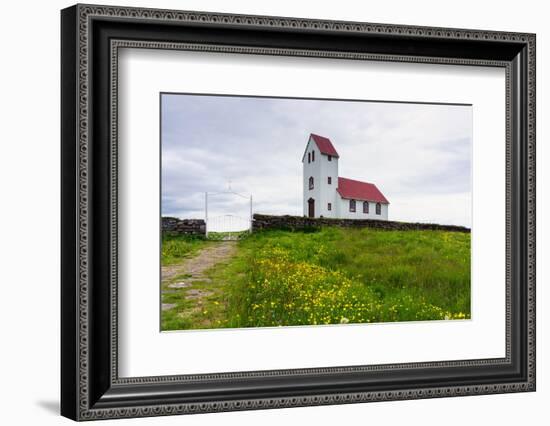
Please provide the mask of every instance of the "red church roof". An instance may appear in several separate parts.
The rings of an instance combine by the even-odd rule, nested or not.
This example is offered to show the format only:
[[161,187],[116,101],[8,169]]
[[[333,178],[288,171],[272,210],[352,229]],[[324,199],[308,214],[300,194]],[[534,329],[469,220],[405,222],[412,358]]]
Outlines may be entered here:
[[338,186],[337,190],[341,197],[347,199],[353,199],[357,200],[379,202],[385,204],[389,204],[389,202],[374,184],[340,177],[338,179]]
[[310,135],[311,137],[314,141],[322,154],[329,155],[338,158],[339,156],[332,143],[328,138],[311,133]]

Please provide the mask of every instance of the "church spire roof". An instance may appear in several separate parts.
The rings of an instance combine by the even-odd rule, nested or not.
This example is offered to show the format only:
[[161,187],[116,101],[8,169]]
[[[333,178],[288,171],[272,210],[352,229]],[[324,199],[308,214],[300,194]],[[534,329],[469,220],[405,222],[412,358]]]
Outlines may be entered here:
[[310,136],[316,144],[322,154],[329,155],[334,157],[339,158],[339,155],[333,145],[329,138],[324,137],[316,134],[311,133]]

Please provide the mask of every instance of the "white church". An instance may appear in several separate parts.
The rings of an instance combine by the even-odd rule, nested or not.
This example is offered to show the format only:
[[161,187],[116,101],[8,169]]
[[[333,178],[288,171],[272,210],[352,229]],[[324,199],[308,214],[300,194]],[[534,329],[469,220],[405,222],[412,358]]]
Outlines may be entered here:
[[343,218],[348,219],[369,219],[388,220],[388,210],[389,202],[375,184],[339,177],[338,168],[339,155],[329,138],[314,134],[310,134],[302,160],[303,166],[303,208],[304,216],[311,217]]

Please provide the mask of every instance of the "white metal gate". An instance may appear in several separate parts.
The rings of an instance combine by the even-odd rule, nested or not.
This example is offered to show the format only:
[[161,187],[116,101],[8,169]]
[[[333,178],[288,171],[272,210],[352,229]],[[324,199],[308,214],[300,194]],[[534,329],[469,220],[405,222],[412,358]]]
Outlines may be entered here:
[[[248,232],[252,232],[252,195],[249,196],[238,193],[230,189],[227,191],[213,193],[205,192],[205,211],[206,237],[213,233],[227,234],[225,238],[230,238],[231,234],[237,234],[244,231]],[[223,199],[227,202],[231,203],[231,213],[219,208],[213,209],[211,207],[215,202],[216,199]],[[232,203],[232,199],[238,200]]]

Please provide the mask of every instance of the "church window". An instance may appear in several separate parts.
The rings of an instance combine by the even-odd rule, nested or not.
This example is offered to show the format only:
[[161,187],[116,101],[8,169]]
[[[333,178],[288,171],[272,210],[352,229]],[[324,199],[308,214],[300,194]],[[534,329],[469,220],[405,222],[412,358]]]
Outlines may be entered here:
[[314,189],[314,179],[315,178],[311,177],[309,179],[309,189],[312,190]]
[[328,211],[331,211],[332,209],[332,204],[330,203],[329,202],[327,207]]
[[352,212],[356,212],[356,201],[354,200],[350,200],[349,203],[349,211]]
[[312,156],[312,162],[316,161],[315,160],[315,151],[313,151],[311,152]]
[[332,161],[332,156],[330,155],[328,155],[328,161]]
[[378,203],[376,205],[376,214],[379,215],[381,214],[381,205],[382,204]]
[[368,214],[369,212],[369,205],[368,201],[364,201],[363,204],[363,213]]
[[329,175],[328,180],[328,181],[329,186],[332,182],[332,179]]
[[311,163],[311,153],[308,152],[308,163]]

